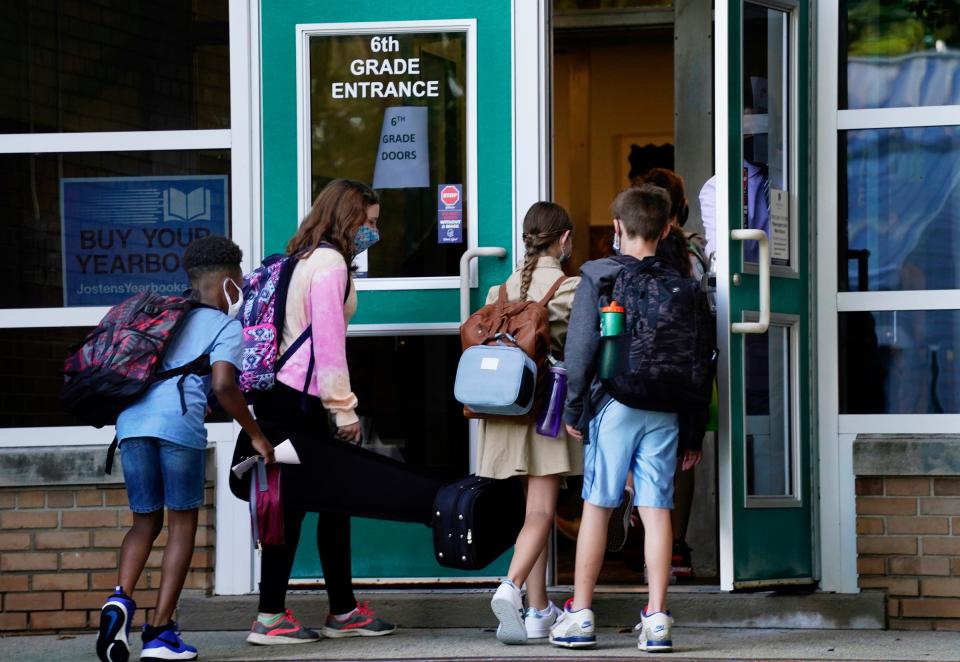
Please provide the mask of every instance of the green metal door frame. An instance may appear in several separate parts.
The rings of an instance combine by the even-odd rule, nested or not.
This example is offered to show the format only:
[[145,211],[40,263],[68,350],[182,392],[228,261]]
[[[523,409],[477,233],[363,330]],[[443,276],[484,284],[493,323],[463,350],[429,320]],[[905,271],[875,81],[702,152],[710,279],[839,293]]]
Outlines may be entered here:
[[[491,286],[504,280],[511,271],[519,240],[517,221],[532,202],[547,197],[549,182],[548,158],[549,122],[545,52],[550,43],[546,36],[547,0],[496,0],[480,3],[467,0],[398,0],[389,4],[376,0],[331,3],[326,0],[306,0],[297,3],[261,0],[261,77],[263,254],[281,251],[309,206],[309,159],[303,158],[305,144],[309,153],[309,127],[305,125],[303,46],[309,29],[320,31],[348,26],[351,31],[366,34],[398,27],[428,30],[462,29],[468,31],[475,60],[468,87],[476,91],[473,100],[468,100],[468,131],[477,136],[474,149],[467,149],[470,163],[464,196],[468,202],[467,224],[477,230],[462,247],[502,247],[507,258],[482,257],[471,266],[470,308],[479,306]],[[359,310],[348,330],[350,336],[383,335],[431,335],[456,333],[460,319],[460,279],[369,279],[358,286]],[[506,562],[502,559],[480,573],[463,573],[440,567],[432,559],[429,529],[415,525],[357,519],[353,539],[355,576],[379,580],[425,582],[449,579],[459,581],[505,574]],[[301,577],[318,577],[319,571],[309,545],[302,545],[297,556],[303,564]],[[389,562],[406,553],[413,560],[407,565]],[[390,545],[389,557],[383,557],[384,545]]]
[[746,464],[746,417],[744,385],[745,336],[731,331],[731,324],[758,319],[760,282],[756,270],[743,265],[742,241],[733,241],[730,231],[744,227],[741,176],[743,165],[743,0],[717,1],[715,17],[715,66],[717,233],[718,338],[721,350],[720,372],[719,509],[721,589],[728,590],[785,584],[806,584],[817,579],[814,503],[814,451],[812,355],[814,349],[812,283],[810,194],[811,190],[809,89],[810,85],[810,8],[804,3],[758,1],[753,4],[791,11],[791,94],[795,128],[790,132],[793,176],[791,215],[795,241],[793,272],[775,269],[769,284],[772,322],[793,325],[796,340],[793,374],[792,430],[796,437],[795,502],[788,503],[747,496]]

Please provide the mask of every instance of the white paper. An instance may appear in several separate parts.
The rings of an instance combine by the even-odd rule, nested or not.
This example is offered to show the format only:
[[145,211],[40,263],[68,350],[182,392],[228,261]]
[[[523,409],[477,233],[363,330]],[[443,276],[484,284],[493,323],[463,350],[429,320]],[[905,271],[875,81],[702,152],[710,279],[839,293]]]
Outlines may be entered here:
[[274,455],[276,462],[284,464],[300,464],[300,460],[291,441],[288,439],[274,447]]
[[790,261],[790,228],[789,205],[789,194],[785,191],[779,189],[769,188],[770,210],[770,226],[771,260],[772,264],[789,265]]
[[[289,464],[300,464],[300,460],[291,441],[288,439],[274,447],[274,455],[276,463]],[[231,468],[237,478],[240,478],[255,465],[260,456],[256,455],[247,458]]]
[[399,106],[385,108],[380,139],[376,152],[373,189],[421,188],[429,186],[428,111],[427,106]]
[[259,456],[253,456],[245,459],[236,465],[232,467],[232,471],[237,478],[241,478],[248,470],[254,466]]

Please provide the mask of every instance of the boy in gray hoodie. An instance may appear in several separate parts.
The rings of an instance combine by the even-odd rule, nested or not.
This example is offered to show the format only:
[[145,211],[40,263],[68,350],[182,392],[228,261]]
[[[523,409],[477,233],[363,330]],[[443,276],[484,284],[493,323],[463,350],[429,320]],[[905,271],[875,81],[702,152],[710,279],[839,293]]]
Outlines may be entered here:
[[621,192],[611,207],[618,256],[585,263],[581,269],[582,280],[576,291],[565,347],[568,389],[564,418],[569,434],[584,441],[583,513],[577,542],[574,595],[550,633],[551,644],[569,648],[592,647],[596,642],[592,599],[604,555],[607,529],[612,509],[620,504],[628,472],[633,474],[636,487],[634,500],[645,528],[645,552],[649,582],[649,602],[641,613],[639,649],[651,652],[672,651],[671,631],[672,619],[665,608],[672,547],[670,512],[673,506],[673,478],[675,473],[678,426],[676,413],[634,409],[609,396],[597,373],[600,340],[599,307],[607,303],[619,273],[635,261],[656,261],[657,244],[669,231],[670,198],[661,187],[646,185]]

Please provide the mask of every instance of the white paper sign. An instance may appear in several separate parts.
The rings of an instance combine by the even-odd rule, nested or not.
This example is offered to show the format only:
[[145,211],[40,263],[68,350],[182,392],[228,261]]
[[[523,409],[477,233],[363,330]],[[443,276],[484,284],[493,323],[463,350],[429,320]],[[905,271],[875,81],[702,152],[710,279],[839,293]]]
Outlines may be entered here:
[[770,227],[771,263],[786,266],[790,264],[790,227],[789,194],[785,191],[779,189],[769,188],[770,202]]
[[386,108],[376,155],[373,189],[421,188],[429,186],[428,113],[427,107],[415,106],[401,106]]

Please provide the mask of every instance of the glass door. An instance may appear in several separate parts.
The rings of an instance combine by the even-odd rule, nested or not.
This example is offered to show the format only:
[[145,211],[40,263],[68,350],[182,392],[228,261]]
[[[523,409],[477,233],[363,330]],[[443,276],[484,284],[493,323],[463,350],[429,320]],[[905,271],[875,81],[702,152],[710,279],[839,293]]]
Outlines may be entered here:
[[[289,3],[261,2],[264,236],[265,254],[281,251],[318,193],[331,180],[344,177],[368,182],[381,194],[380,243],[357,257],[355,279],[360,305],[348,332],[347,351],[353,389],[358,396],[366,447],[451,481],[469,473],[469,427],[451,393],[458,357],[462,276],[474,309],[492,285],[504,281],[510,270],[514,231],[514,150],[513,133],[515,55],[511,48],[514,4],[508,0],[485,2],[422,0],[387,3],[371,0],[336,3],[318,0]],[[453,571],[434,561],[431,530],[424,525],[353,519],[353,573],[358,580],[413,582],[498,576],[507,570],[504,559],[475,574]],[[308,519],[292,576],[305,581],[320,579],[321,571]],[[501,247],[507,258],[484,257],[471,263],[465,253],[484,247]],[[403,484],[397,482],[397,498],[403,498]]]
[[720,372],[721,409],[720,460],[721,585],[727,590],[785,584],[811,584],[815,581],[811,449],[810,357],[812,343],[809,282],[812,276],[808,247],[808,141],[810,117],[807,111],[808,9],[792,1],[717,3],[717,144],[719,332],[723,362]]

